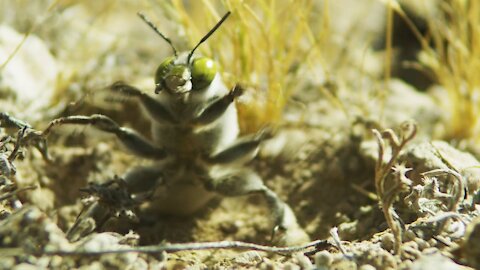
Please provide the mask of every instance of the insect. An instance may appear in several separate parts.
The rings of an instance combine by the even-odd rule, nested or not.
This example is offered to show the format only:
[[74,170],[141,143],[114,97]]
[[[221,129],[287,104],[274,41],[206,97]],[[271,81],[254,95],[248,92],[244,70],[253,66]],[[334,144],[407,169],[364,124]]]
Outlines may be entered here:
[[[69,116],[53,120],[44,131],[43,135],[47,135],[58,125],[90,125],[102,131],[113,134],[131,152],[139,157],[150,159],[154,161],[152,166],[133,168],[122,177],[128,190],[133,197],[143,196],[148,198],[148,211],[165,214],[182,215],[189,215],[200,209],[215,196],[235,196],[261,193],[272,210],[272,216],[278,236],[278,243],[289,244],[308,240],[307,236],[297,223],[296,217],[290,207],[265,185],[257,173],[243,165],[254,158],[268,132],[263,131],[254,135],[239,137],[239,128],[234,100],[243,93],[241,87],[237,86],[230,90],[224,84],[215,61],[207,57],[195,55],[196,49],[212,35],[229,16],[229,11],[198,43],[190,52],[178,53],[170,40],[160,32],[154,24],[141,13],[137,14],[173,49],[173,56],[166,58],[158,67],[155,74],[155,89],[153,95],[149,95],[134,87],[121,82],[114,83],[110,88],[111,93],[136,100],[152,121],[152,142],[133,130],[120,126],[107,116],[97,114],[89,116]],[[83,215],[90,216],[102,216],[101,206],[95,204]],[[73,226],[81,227],[78,222]],[[144,195],[153,192],[150,197]],[[72,235],[77,230],[72,228]]]

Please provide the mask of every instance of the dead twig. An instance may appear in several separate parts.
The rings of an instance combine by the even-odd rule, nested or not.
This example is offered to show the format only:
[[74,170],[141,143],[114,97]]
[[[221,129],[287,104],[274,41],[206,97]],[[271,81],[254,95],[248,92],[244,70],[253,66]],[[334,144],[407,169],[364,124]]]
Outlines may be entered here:
[[[379,202],[387,222],[394,236],[395,241],[394,250],[395,254],[399,254],[402,241],[402,227],[398,217],[393,208],[393,204],[398,194],[402,192],[406,192],[411,187],[412,183],[405,175],[410,169],[401,164],[395,164],[400,153],[407,143],[415,137],[417,129],[415,124],[411,122],[406,122],[401,126],[400,138],[396,135],[394,131],[390,129],[384,130],[382,133],[375,129],[371,130],[376,138],[378,146],[378,157],[375,168],[375,184],[377,195],[380,200]],[[385,152],[387,145],[387,141],[391,149],[391,154],[389,158],[385,159]],[[393,173],[393,179],[386,186],[387,177]]]
[[449,211],[454,212],[457,210],[458,206],[464,197],[465,196],[464,192],[465,192],[464,182],[465,182],[462,176],[457,172],[451,169],[436,169],[421,174],[425,177],[433,177],[446,174],[448,175],[452,175],[455,179],[451,193],[452,193],[451,200],[450,204],[448,205]]
[[356,190],[356,191],[365,196],[369,199],[376,202],[379,200],[377,195],[374,193],[367,190],[361,186],[354,183],[351,183],[351,185],[352,189]]
[[[287,247],[268,246],[238,241],[203,242],[165,244],[127,248],[123,248],[97,251],[73,250],[47,250],[30,253],[30,255],[41,256],[52,256],[56,255],[65,256],[98,256],[108,254],[136,253],[155,254],[159,254],[163,252],[174,252],[198,250],[217,249],[237,249],[263,251],[283,255],[304,251],[309,249],[322,250],[329,246],[334,246],[327,240],[316,240],[303,245]],[[5,256],[14,256],[23,255],[27,252],[20,248],[0,248],[0,257]]]
[[[446,169],[437,169],[426,172],[422,174],[426,181],[432,183],[428,186],[431,186],[429,191],[433,194],[429,194],[435,199],[441,201],[446,200],[445,204],[449,212],[446,213],[456,213],[458,207],[460,203],[463,199],[465,195],[465,189],[464,184],[465,182],[461,174],[460,174],[454,170],[445,168]],[[453,176],[453,180],[452,187],[450,190],[451,194],[445,193],[440,192],[437,181],[435,177],[438,176],[445,175],[445,174]],[[448,218],[438,222],[438,231],[441,231],[450,224]]]
[[333,227],[330,231],[330,234],[334,242],[337,249],[339,249],[342,254],[347,257],[351,257],[352,256],[348,254],[341,242],[340,238],[338,234],[338,229],[337,227]]
[[10,198],[17,195],[19,193],[29,190],[33,190],[37,188],[39,186],[34,185],[33,186],[29,186],[17,189],[11,192],[9,192],[0,196],[0,202],[2,201]]

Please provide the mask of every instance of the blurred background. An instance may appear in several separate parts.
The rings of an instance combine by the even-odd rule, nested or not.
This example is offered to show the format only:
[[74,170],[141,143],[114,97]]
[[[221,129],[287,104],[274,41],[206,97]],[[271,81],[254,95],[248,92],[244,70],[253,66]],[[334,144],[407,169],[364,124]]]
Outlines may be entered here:
[[179,51],[190,50],[229,9],[233,14],[212,37],[199,48],[199,53],[212,57],[220,63],[223,77],[229,86],[239,83],[249,89],[239,101],[242,131],[246,133],[253,132],[266,125],[277,126],[305,123],[309,125],[334,126],[341,122],[349,126],[361,119],[382,126],[391,126],[410,118],[416,119],[430,137],[472,142],[475,147],[478,137],[478,94],[480,82],[476,73],[479,69],[479,3],[466,0],[438,1],[386,0],[304,0],[300,1],[278,0],[248,1],[244,0],[160,1],[151,0],[131,1],[88,1],[60,0],[19,1],[0,0],[0,100],[2,109],[29,121],[44,121],[65,113],[66,105],[122,79],[152,94],[154,70],[159,63],[172,52],[168,45],[137,17],[138,10],[144,12],[173,43]]

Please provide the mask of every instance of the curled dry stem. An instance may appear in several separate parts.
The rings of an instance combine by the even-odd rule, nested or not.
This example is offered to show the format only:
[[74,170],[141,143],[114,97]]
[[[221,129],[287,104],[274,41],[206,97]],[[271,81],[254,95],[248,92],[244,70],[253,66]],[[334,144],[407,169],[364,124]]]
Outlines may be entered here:
[[425,177],[431,177],[448,174],[448,175],[452,175],[454,180],[453,185],[452,192],[451,190],[452,195],[452,199],[450,204],[448,208],[449,208],[449,211],[454,212],[457,210],[458,206],[465,195],[464,190],[465,192],[464,181],[462,175],[455,171],[451,169],[444,168],[442,169],[437,169],[426,172],[422,174]]
[[[448,210],[452,213],[458,212],[457,211],[458,206],[465,195],[464,179],[463,179],[462,175],[455,171],[454,170],[445,168],[446,169],[437,169],[426,172],[422,174],[425,177],[433,177],[446,174],[448,175],[452,175],[454,180],[452,189],[451,190],[452,195],[451,200],[448,206]],[[439,223],[439,231],[441,231],[449,224],[447,219]]]
[[[381,132],[375,129],[371,130],[376,138],[378,146],[378,157],[375,168],[375,186],[381,207],[387,222],[394,236],[395,241],[394,252],[399,255],[401,245],[402,227],[399,221],[394,218],[396,214],[393,208],[393,204],[398,194],[402,192],[408,191],[412,183],[405,175],[410,169],[402,165],[395,165],[397,159],[401,151],[409,141],[415,137],[417,131],[416,126],[413,122],[407,122],[401,125],[400,138],[393,130],[388,129]],[[394,175],[393,182],[385,192],[387,178],[393,171]],[[387,146],[387,141],[391,149],[391,156],[385,159],[385,150]]]
[[4,200],[8,199],[17,195],[17,194],[25,191],[37,189],[38,187],[37,185],[33,185],[31,186],[24,187],[22,188],[16,189],[13,191],[9,192],[5,194],[0,195],[0,202]]

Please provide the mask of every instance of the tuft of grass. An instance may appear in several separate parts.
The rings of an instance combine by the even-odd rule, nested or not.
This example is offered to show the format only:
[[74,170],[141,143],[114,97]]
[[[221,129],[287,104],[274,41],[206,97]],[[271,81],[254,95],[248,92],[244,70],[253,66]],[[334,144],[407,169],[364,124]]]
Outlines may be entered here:
[[[181,25],[190,44],[189,48],[193,47],[201,38],[221,17],[227,10],[232,11],[232,15],[212,37],[199,48],[202,53],[216,58],[224,70],[223,76],[229,86],[239,83],[247,89],[246,93],[240,99],[238,103],[240,118],[240,125],[243,132],[248,133],[256,131],[260,128],[267,125],[275,127],[280,124],[283,111],[292,93],[302,80],[301,66],[314,56],[317,62],[321,62],[320,50],[321,40],[328,31],[328,8],[323,17],[311,12],[315,1],[309,0],[292,1],[288,0],[260,0],[256,1],[234,0],[213,0],[191,1],[186,5],[182,0],[158,1],[166,16],[174,19]],[[319,29],[319,33],[314,33],[314,29]]]
[[473,139],[477,144],[480,140],[480,78],[479,74],[480,66],[480,1],[450,0],[451,1],[440,1],[438,14],[428,19],[432,45],[426,46],[420,55],[420,62],[435,78],[442,87],[447,91],[448,96],[447,109],[450,114],[446,136],[451,139]]

